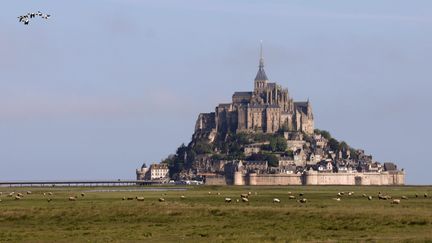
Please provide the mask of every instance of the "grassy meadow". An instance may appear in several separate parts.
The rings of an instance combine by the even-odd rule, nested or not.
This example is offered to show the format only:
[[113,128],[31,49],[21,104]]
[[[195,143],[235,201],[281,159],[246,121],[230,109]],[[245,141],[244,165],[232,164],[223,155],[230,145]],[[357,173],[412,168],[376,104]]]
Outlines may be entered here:
[[[184,191],[116,191],[154,188],[163,190],[167,187],[147,187],[88,188],[0,188],[0,242],[134,242],[138,241],[153,242],[201,242],[205,241],[214,242],[286,242],[323,241],[327,242],[366,241],[376,242],[401,241],[432,242],[432,187],[371,187],[325,186],[321,187],[291,186],[270,187],[204,186],[190,186]],[[399,204],[391,204],[391,200],[377,200],[378,191],[395,198],[408,197]],[[11,191],[24,193],[24,197],[20,201],[8,196]],[[240,194],[251,192],[248,203],[235,201],[240,198]],[[341,191],[355,193],[349,197],[345,192],[340,201],[334,200]],[[304,193],[307,203],[298,203],[299,193]],[[144,197],[144,201],[121,199],[136,196]],[[231,197],[234,202],[224,203],[225,197]],[[373,195],[371,202],[361,194]],[[77,201],[69,201],[68,197],[77,195]],[[273,198],[279,198],[281,203],[273,203]],[[164,197],[165,202],[158,202],[159,197]],[[290,193],[298,198],[289,199]],[[32,190],[30,195],[25,194],[26,190]],[[52,196],[42,194],[51,191]],[[429,197],[425,198],[423,193],[428,193]],[[81,192],[85,193],[83,198]]]

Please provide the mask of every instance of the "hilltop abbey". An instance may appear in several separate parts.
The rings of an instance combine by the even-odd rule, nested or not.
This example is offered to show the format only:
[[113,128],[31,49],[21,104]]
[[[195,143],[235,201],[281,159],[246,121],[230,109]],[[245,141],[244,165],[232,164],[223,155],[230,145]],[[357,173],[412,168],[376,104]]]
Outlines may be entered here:
[[[253,91],[245,92],[234,92],[231,103],[218,104],[213,112],[199,114],[195,126],[195,130],[190,143],[179,147],[176,153],[161,161],[169,170],[170,177],[177,181],[200,180],[207,184],[252,185],[400,185],[405,183],[405,171],[398,169],[394,163],[390,162],[381,163],[374,160],[372,156],[365,154],[364,150],[350,147],[346,142],[337,140],[324,130],[315,129],[311,102],[307,101],[294,101],[288,90],[274,82],[270,82],[264,70],[264,61],[261,48],[258,71],[255,77]],[[144,178],[148,169],[144,166],[137,170],[137,179]]]
[[232,97],[232,103],[220,104],[216,107],[215,112],[207,113],[201,113],[198,118],[196,125],[195,132],[205,131],[212,133],[226,134],[228,132],[238,133],[239,132],[255,132],[274,133],[283,128],[289,131],[303,132],[307,134],[313,134],[314,128],[314,123],[311,105],[309,101],[301,102],[294,102],[290,96],[288,90],[275,83],[270,82],[264,70],[264,60],[262,56],[262,48],[258,71],[254,81],[254,90],[251,92],[235,92]]

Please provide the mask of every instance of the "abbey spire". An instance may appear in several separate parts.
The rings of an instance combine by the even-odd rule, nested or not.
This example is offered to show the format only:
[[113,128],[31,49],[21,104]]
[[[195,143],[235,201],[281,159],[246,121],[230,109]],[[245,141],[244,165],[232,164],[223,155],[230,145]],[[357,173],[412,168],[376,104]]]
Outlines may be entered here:
[[268,79],[264,70],[264,64],[263,53],[262,46],[262,42],[261,40],[260,51],[259,69],[256,76],[255,81],[267,81]]

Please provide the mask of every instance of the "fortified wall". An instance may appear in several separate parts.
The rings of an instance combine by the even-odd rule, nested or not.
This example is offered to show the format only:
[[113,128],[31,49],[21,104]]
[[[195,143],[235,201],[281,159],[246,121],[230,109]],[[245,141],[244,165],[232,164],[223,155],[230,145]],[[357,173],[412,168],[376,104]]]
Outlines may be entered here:
[[222,176],[208,176],[206,179],[206,185],[404,185],[405,179],[405,173],[401,171],[393,172],[367,172],[345,173],[329,173],[313,171],[308,171],[303,174],[260,174],[252,173],[244,174],[240,172],[235,172],[233,178],[233,179]]

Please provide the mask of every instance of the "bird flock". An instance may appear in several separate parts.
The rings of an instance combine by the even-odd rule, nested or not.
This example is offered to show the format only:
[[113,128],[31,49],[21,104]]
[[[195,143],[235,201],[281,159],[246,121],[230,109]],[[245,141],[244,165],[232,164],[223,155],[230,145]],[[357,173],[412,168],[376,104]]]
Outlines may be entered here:
[[37,18],[35,17],[40,17],[47,20],[48,19],[52,16],[49,14],[43,14],[43,13],[39,11],[36,13],[27,13],[27,15],[22,15],[18,17],[20,24],[21,22],[25,25],[28,25],[30,21],[30,19]]

